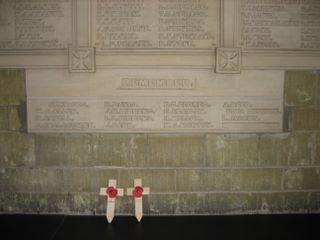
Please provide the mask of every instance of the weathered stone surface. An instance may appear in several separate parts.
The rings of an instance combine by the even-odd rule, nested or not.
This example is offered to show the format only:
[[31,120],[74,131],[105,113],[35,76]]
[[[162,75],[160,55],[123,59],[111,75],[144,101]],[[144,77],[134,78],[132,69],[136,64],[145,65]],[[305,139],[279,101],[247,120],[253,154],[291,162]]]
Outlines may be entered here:
[[284,193],[283,196],[283,204],[282,211],[292,213],[307,213],[308,211],[309,206],[308,205],[308,194],[304,192],[295,192],[291,193]]
[[76,214],[80,214],[91,215],[95,214],[96,210],[96,204],[98,199],[98,195],[99,194],[95,195],[88,193],[73,193],[68,196],[68,202],[69,208],[71,213]]
[[149,143],[148,148],[147,162],[144,166],[155,166],[161,167],[165,166],[170,167],[174,166],[185,167],[190,167],[205,166],[205,150],[204,143],[205,139],[204,135],[149,135],[148,142]]
[[314,213],[319,213],[320,211],[320,191],[318,192],[313,192],[308,194],[308,205],[307,205],[309,212]]
[[20,103],[25,101],[25,71],[21,69],[0,69],[0,105],[19,105]]
[[26,134],[22,133],[0,133],[0,166],[4,167],[29,166],[33,166],[35,162],[35,156],[34,152],[35,146],[34,139],[33,135]]
[[146,135],[140,134],[133,135],[115,134],[101,134],[93,136],[93,148],[94,162],[95,166],[147,166],[146,159],[147,143],[147,139]]
[[315,107],[313,108],[300,108],[295,110],[293,114],[293,129],[296,130],[320,130],[320,109],[319,107]]
[[11,168],[6,170],[7,174],[9,175],[10,181],[10,190],[14,192],[33,193],[42,192],[53,193],[60,192],[64,192],[65,190],[64,182],[63,173],[61,169],[39,169],[17,168]]
[[59,134],[36,134],[35,137],[35,144],[36,162],[37,166],[92,166],[94,161],[92,138],[90,135],[85,135],[65,134],[67,135]]
[[120,185],[118,186],[125,187],[133,187],[134,181],[134,179],[138,178],[142,179],[142,185],[146,187],[150,187],[151,194],[153,192],[172,192],[176,191],[175,176],[175,171],[170,169],[149,169],[151,170],[145,169],[141,170],[120,170]]
[[303,171],[302,169],[292,168],[284,171],[284,189],[294,189],[299,190],[297,189],[302,189],[303,185]]
[[305,189],[303,190],[312,189],[320,189],[320,168],[297,168],[295,169],[289,169],[285,171],[284,176],[284,185],[285,189]]
[[37,197],[37,201],[39,205],[39,213],[44,214],[54,214],[58,213],[59,214],[63,213],[66,214],[70,213],[70,204],[68,200],[71,197],[65,193],[58,194],[54,193],[39,193]]
[[256,210],[256,196],[251,194],[229,193],[231,194],[219,193],[214,193],[212,194],[207,194],[206,199],[206,213],[209,214],[247,214],[254,213]]
[[317,91],[316,96],[317,94],[317,100],[316,104],[319,108],[320,104],[320,71],[317,71],[318,77]]
[[181,194],[180,193],[179,198],[178,214],[187,214],[189,215],[194,214],[205,214],[206,212],[206,194]]
[[232,191],[256,191],[277,190],[281,190],[282,169],[264,169],[260,168],[258,169],[237,169],[233,170],[232,177]]
[[211,134],[207,136],[206,140],[207,162],[208,166],[216,167],[237,166],[256,166],[257,164],[258,152],[257,154],[258,144],[258,136],[253,134],[247,135],[240,134],[238,135],[229,135]]
[[316,167],[318,168],[310,168],[302,169],[303,177],[303,189],[313,189],[320,190],[320,167]]
[[37,200],[37,194],[27,193],[18,193],[4,192],[0,192],[0,212],[5,213],[25,213],[23,214],[32,213],[39,213],[39,204]]
[[101,187],[107,186],[109,179],[117,179],[118,175],[118,170],[102,170],[90,168],[68,168],[63,170],[64,178],[66,189],[66,191],[71,192],[94,192],[98,194]]
[[281,193],[258,193],[260,194],[255,194],[257,199],[257,213],[262,214],[267,214],[278,213],[283,212],[283,194]]
[[189,169],[187,170],[177,170],[177,191],[182,192],[193,192],[227,190],[231,189],[231,170],[205,170]]
[[16,131],[16,130],[20,130],[22,126],[22,124],[20,120],[19,111],[18,113],[18,108],[15,108],[12,107],[8,108],[8,120],[9,130]]
[[166,195],[161,194],[155,195],[152,194],[147,197],[148,199],[149,205],[148,214],[155,215],[161,214],[162,215],[166,214],[173,215],[177,213],[177,211],[179,199],[177,194],[164,194]]
[[316,89],[318,76],[317,72],[313,71],[287,71],[286,75],[285,88],[285,101],[287,105],[303,106],[310,105],[314,105],[316,100]]
[[3,130],[8,130],[9,126],[8,117],[8,109],[5,107],[0,107],[0,131]]
[[318,132],[315,136],[315,142],[314,149],[315,153],[314,158],[314,162],[312,162],[316,165],[320,165],[320,133]]
[[293,166],[308,165],[311,163],[312,159],[313,137],[311,133],[292,133],[290,134],[286,133],[281,134],[265,134],[261,136],[259,146],[259,166],[284,166],[291,165]]

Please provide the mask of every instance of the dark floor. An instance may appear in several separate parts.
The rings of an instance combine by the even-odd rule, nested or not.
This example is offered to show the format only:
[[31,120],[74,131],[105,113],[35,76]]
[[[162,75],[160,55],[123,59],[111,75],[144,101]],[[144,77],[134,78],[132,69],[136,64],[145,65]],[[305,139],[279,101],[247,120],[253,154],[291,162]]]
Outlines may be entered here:
[[222,216],[168,217],[144,217],[141,223],[137,223],[134,217],[116,217],[112,224],[108,224],[104,217],[84,216],[65,216],[61,215],[57,216],[35,215],[0,215],[0,240],[26,239],[57,240],[66,239],[70,240],[95,239],[127,239],[131,240],[140,239],[161,239],[165,240],[174,239],[251,239],[259,240],[266,239],[320,239],[320,215],[265,215],[243,216]]

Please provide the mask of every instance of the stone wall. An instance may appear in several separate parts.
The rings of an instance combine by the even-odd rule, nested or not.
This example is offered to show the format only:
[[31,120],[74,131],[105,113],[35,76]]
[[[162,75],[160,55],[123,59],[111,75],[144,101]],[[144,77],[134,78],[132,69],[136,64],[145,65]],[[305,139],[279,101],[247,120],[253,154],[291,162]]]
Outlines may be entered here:
[[[285,94],[285,124],[288,132],[276,134],[26,134],[26,125],[25,71],[16,69],[1,69],[0,74],[0,213],[20,213],[104,214],[106,199],[98,196],[99,188],[106,185],[109,178],[118,179],[118,185],[125,188],[133,185],[133,179],[139,177],[143,179],[143,185],[151,187],[152,194],[144,199],[146,214],[232,214],[320,212],[320,73],[311,71],[290,71],[286,73]],[[133,213],[133,200],[126,196],[117,199],[116,213],[124,215]]]

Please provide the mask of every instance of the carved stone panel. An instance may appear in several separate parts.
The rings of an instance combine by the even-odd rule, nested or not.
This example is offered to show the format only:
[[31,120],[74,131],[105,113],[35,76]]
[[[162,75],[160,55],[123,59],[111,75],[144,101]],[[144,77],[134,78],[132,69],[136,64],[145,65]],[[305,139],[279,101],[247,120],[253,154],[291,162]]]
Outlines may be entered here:
[[98,51],[117,49],[209,49],[214,45],[219,46],[220,11],[220,0],[208,0],[186,1],[170,0],[172,1],[155,0],[135,1],[93,0],[92,8],[93,12],[93,42]]
[[69,51],[69,71],[74,73],[79,72],[86,73],[86,72],[90,73],[95,72],[95,52],[94,48],[70,48]]
[[218,48],[216,51],[216,72],[219,73],[240,73],[241,71],[241,49],[237,48]]
[[0,3],[0,50],[27,49],[60,49],[67,48],[72,42],[72,21],[73,1],[71,0],[48,1],[42,0],[2,0]]
[[209,70],[201,70],[167,69],[163,70],[145,69],[110,69],[108,70],[98,70],[94,75],[76,74],[71,75],[63,70],[28,70],[27,77],[28,128],[30,132],[190,132],[282,132],[283,98],[283,90],[284,72],[280,71],[263,72],[257,71],[246,71],[241,74],[232,75],[214,74]]

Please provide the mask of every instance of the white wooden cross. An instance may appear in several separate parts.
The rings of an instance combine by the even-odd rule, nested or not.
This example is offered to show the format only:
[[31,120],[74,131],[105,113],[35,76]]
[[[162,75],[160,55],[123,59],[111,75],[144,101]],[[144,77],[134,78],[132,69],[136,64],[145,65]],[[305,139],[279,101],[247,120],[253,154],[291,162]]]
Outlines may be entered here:
[[127,195],[129,196],[133,196],[135,199],[135,215],[139,223],[141,221],[143,214],[143,205],[142,196],[145,195],[149,195],[150,193],[150,188],[148,187],[142,187],[142,180],[140,179],[135,179],[134,182],[134,188],[127,188]]
[[111,223],[114,217],[115,205],[115,201],[117,196],[123,196],[124,194],[124,193],[123,189],[117,188],[116,187],[116,180],[112,179],[110,179],[107,188],[100,188],[100,193],[99,195],[103,196],[107,196],[107,200],[106,217],[109,223]]

